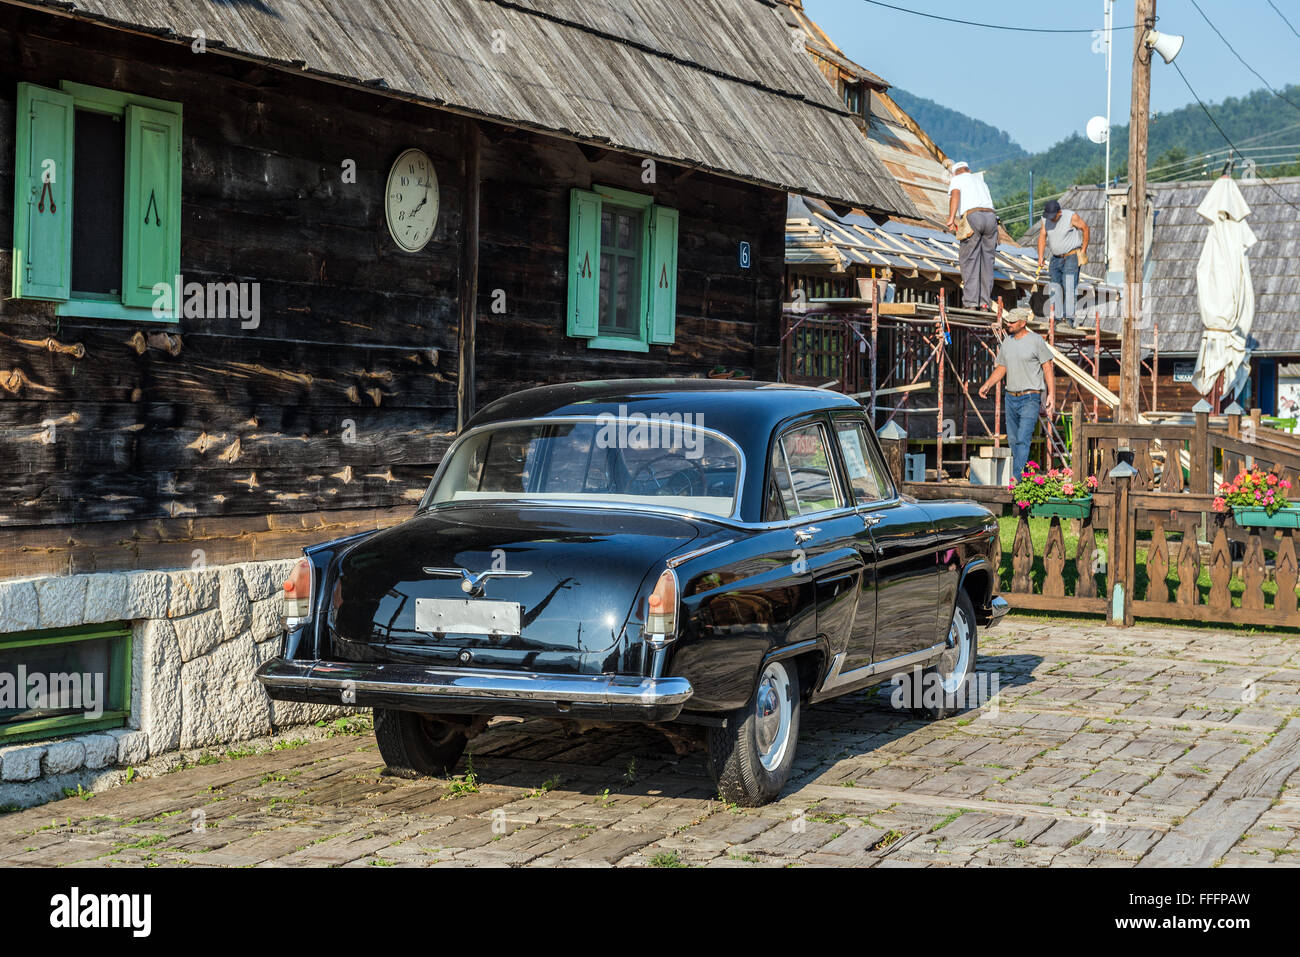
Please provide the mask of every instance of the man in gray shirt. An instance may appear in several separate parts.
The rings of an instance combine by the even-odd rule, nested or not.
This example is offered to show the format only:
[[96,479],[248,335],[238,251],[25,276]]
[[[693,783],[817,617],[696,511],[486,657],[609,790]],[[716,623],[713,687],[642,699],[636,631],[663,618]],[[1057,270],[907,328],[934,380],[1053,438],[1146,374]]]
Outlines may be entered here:
[[1037,248],[1037,259],[1039,270],[1043,266],[1045,254],[1050,252],[1049,279],[1052,300],[1057,306],[1056,317],[1074,325],[1078,282],[1081,264],[1086,261],[1086,252],[1089,241],[1089,226],[1075,211],[1062,208],[1057,200],[1050,200],[1045,205]]
[[1052,354],[1046,342],[1027,327],[1028,310],[1014,310],[1005,317],[1011,334],[1002,340],[995,359],[995,369],[979,390],[980,398],[986,398],[989,391],[1001,380],[1006,379],[1006,415],[1007,435],[1013,451],[1013,479],[1018,479],[1025,467],[1040,410],[1050,418],[1055,407],[1055,386]]

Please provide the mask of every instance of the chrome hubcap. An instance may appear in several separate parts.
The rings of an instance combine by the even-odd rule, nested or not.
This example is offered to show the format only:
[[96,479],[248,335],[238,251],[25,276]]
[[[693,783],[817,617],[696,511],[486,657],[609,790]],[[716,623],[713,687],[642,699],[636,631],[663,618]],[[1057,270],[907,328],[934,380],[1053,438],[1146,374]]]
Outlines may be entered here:
[[766,770],[771,771],[782,764],[788,745],[793,704],[790,698],[789,681],[784,667],[777,663],[770,663],[764,671],[760,679],[755,699],[755,729],[760,762]]
[[973,630],[962,608],[957,608],[954,615],[948,639],[948,646],[940,658],[937,665],[943,690],[947,694],[955,693],[963,680],[969,666]]

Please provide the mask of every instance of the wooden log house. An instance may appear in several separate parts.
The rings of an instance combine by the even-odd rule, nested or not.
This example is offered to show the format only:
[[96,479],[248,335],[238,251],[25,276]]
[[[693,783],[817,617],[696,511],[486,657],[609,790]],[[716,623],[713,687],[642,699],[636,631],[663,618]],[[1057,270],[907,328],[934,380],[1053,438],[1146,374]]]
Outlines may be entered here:
[[[192,0],[0,0],[0,230],[14,237],[0,252],[0,271],[12,280],[0,307],[0,671],[23,659],[26,638],[96,642],[120,667],[110,728],[127,740],[113,760],[259,733],[307,712],[270,706],[250,682],[255,665],[271,651],[280,569],[303,545],[391,523],[410,514],[460,425],[485,401],[538,383],[610,377],[731,375],[774,379],[778,369],[787,192],[792,191],[885,214],[916,211],[863,141],[849,114],[792,43],[770,0],[585,4],[572,0],[458,0],[199,2]],[[40,724],[0,708],[0,741],[65,734],[67,723]],[[0,746],[0,779],[18,766]]]

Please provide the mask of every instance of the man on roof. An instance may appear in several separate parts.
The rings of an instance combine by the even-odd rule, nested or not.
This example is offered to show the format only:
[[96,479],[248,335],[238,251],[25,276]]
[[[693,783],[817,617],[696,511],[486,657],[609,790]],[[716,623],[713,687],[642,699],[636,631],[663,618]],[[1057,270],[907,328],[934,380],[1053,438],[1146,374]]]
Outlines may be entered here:
[[1051,302],[1055,307],[1055,316],[1070,324],[1074,324],[1080,266],[1086,262],[1086,251],[1089,240],[1089,225],[1074,211],[1062,208],[1057,200],[1049,200],[1045,205],[1037,248],[1039,269],[1044,263],[1045,252],[1050,252],[1049,283]]
[[990,193],[983,179],[983,173],[973,173],[966,161],[957,161],[951,167],[949,215],[946,225],[948,231],[955,232],[959,241],[959,263],[962,280],[962,305],[967,308],[992,308],[994,258],[998,237],[998,224]]

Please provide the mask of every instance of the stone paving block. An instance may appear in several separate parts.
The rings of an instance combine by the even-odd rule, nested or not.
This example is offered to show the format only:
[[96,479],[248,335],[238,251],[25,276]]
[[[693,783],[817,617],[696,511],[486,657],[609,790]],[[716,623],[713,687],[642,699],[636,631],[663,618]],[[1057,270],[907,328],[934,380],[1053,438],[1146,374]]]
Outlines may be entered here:
[[612,830],[596,830],[580,840],[567,843],[560,848],[543,856],[543,860],[560,861],[574,860],[599,861],[612,864],[666,835],[654,832],[635,832]]

